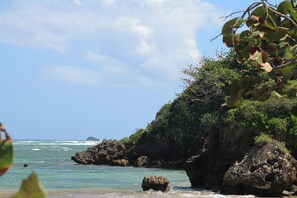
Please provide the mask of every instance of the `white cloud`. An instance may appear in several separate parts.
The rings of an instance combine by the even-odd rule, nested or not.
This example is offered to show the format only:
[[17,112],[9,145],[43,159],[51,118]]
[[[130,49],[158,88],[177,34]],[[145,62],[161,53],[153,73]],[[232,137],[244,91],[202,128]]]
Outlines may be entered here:
[[[198,49],[199,45],[196,41],[196,34],[199,29],[220,26],[219,16],[224,15],[218,9],[206,2],[197,0],[145,0],[141,1],[131,0],[120,1],[112,0],[50,0],[36,1],[12,0],[11,5],[0,11],[0,41],[31,47],[50,49],[64,53],[66,57],[76,54],[76,58],[89,61],[87,65],[73,67],[65,66],[54,67],[47,72],[51,74],[51,79],[58,79],[65,78],[65,81],[72,82],[90,84],[99,84],[108,80],[112,81],[116,78],[123,80],[132,79],[138,82],[152,82],[156,80],[170,81],[178,79],[181,69],[188,64],[195,63],[200,54]],[[119,77],[119,73],[111,70],[116,70],[125,77]]]

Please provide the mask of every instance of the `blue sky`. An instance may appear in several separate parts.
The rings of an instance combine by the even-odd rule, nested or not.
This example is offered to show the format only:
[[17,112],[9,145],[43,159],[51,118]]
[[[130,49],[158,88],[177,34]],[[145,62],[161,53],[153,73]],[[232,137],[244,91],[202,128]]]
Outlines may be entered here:
[[[213,56],[215,51],[222,48],[221,37],[210,43],[210,39],[219,34],[223,23],[220,18],[234,11],[243,10],[254,1],[220,0],[33,0],[29,1],[21,0],[2,0],[0,4],[0,86],[2,95],[0,105],[0,119],[14,139],[84,139],[91,135],[99,138],[118,139],[128,136],[138,128],[143,128],[154,119],[156,113],[162,105],[174,99],[177,93],[182,92],[181,70],[189,64],[196,64],[200,56]],[[270,1],[274,3],[279,1]]]

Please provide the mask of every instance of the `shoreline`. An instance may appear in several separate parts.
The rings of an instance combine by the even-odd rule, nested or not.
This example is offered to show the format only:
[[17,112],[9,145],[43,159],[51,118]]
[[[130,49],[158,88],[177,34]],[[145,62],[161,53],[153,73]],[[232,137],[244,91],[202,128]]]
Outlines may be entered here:
[[[250,195],[243,196],[231,195],[224,195],[216,193],[206,190],[201,190],[193,189],[189,187],[182,187],[174,188],[169,191],[165,193],[158,191],[141,191],[143,190],[135,191],[127,189],[126,190],[106,189],[71,189],[55,190],[53,189],[49,190],[45,190],[47,198],[140,198],[144,197],[169,198],[181,198],[196,197],[219,198],[251,198],[256,196]],[[0,196],[3,198],[8,198],[16,192],[0,192]]]

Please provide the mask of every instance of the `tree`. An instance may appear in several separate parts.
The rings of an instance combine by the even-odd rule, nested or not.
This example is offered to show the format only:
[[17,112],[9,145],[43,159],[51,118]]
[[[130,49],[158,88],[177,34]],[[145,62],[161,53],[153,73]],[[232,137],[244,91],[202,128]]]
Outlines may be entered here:
[[[222,30],[223,41],[227,47],[232,48],[237,55],[237,61],[244,66],[242,68],[243,78],[234,82],[232,86],[232,93],[228,101],[228,106],[233,107],[238,105],[242,99],[246,97],[250,99],[259,100],[264,100],[273,95],[280,97],[284,95],[295,96],[297,88],[297,38],[297,21],[296,0],[289,1],[285,0],[278,5],[272,5],[266,0],[262,0],[252,4],[244,11],[240,17],[233,18],[225,23]],[[225,17],[228,18],[240,12],[237,12]]]

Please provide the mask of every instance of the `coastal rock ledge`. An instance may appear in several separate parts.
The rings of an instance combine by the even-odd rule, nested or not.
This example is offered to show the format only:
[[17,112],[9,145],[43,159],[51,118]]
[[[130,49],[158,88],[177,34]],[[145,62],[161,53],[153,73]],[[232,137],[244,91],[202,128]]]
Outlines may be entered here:
[[110,140],[106,140],[96,146],[89,148],[85,151],[76,153],[75,155],[70,158],[77,163],[87,165],[87,164],[106,165],[123,166],[127,166],[129,163],[126,157],[126,150],[125,145],[119,142],[120,141]]
[[160,177],[154,176],[147,176],[143,178],[142,185],[143,191],[147,191],[151,189],[156,190],[154,191],[159,191],[166,192],[170,190],[169,183],[170,181],[168,179],[161,176]]
[[292,189],[292,185],[296,180],[296,175],[297,161],[289,154],[285,151],[283,146],[276,139],[269,142],[265,142],[255,146],[246,154],[241,162],[235,164],[228,169],[224,176],[221,192],[223,194],[232,194],[243,195],[252,194],[258,196],[270,196],[274,197],[276,196],[280,197],[283,195],[283,191]]

